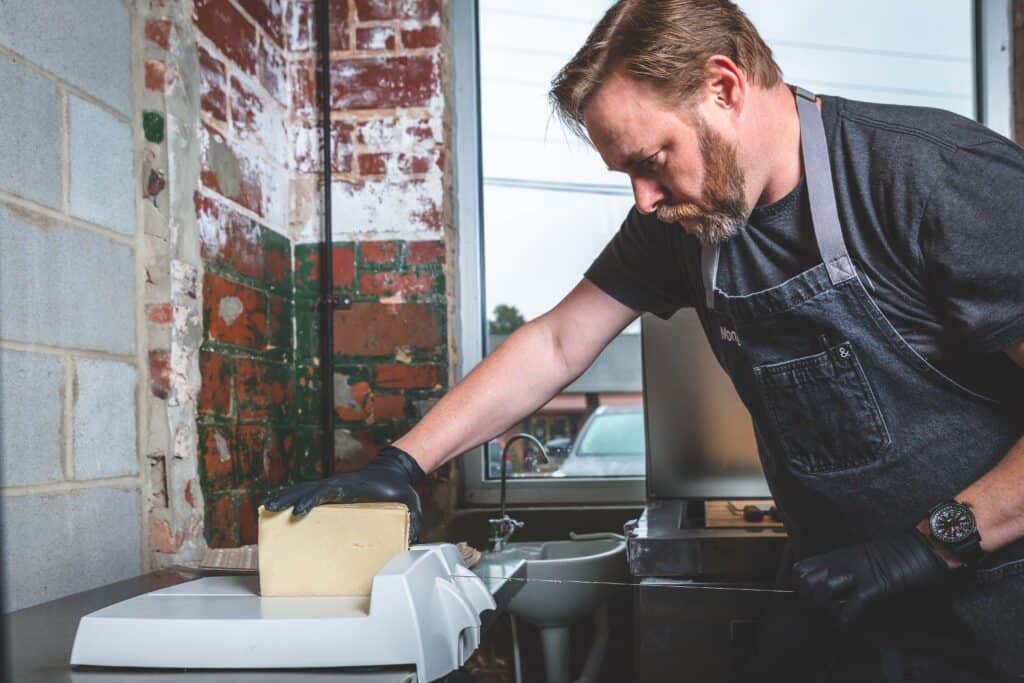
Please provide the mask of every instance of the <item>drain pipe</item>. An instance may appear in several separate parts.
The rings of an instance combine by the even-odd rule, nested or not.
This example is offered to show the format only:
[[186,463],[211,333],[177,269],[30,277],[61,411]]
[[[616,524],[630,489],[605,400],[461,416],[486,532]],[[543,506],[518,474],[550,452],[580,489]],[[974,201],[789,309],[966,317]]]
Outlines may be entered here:
[[330,23],[329,0],[318,0],[317,6],[320,61],[318,98],[321,117],[322,163],[323,175],[323,212],[322,245],[320,262],[321,278],[321,294],[316,305],[321,315],[321,331],[322,423],[324,432],[322,450],[322,469],[325,477],[334,473],[335,465],[334,420],[334,344],[333,315],[335,310],[348,310],[351,306],[350,296],[336,296],[334,292],[333,269],[333,245],[331,191],[332,170],[330,54]]

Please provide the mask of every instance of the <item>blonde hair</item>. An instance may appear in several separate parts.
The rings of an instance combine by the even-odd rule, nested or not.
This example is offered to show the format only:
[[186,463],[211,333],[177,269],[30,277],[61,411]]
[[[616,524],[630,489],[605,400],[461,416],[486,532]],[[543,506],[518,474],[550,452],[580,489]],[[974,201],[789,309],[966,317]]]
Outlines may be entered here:
[[763,87],[771,87],[781,82],[782,74],[769,48],[744,13],[730,0],[619,0],[605,14],[592,31],[583,46],[553,79],[549,96],[555,111],[564,124],[578,134],[584,136],[583,111],[589,100],[612,71],[621,67],[633,78],[653,85],[668,101],[681,102],[696,93],[704,80],[706,61],[715,54],[729,57],[755,83]]

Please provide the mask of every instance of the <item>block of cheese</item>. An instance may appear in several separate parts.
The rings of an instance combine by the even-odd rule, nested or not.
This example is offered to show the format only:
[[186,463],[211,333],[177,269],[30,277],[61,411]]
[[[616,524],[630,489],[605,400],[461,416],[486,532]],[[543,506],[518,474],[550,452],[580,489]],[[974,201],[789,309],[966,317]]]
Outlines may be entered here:
[[400,503],[367,503],[363,504],[331,504],[314,507],[305,517],[295,518],[289,509],[279,512],[270,512],[260,507],[259,514],[258,561],[261,596],[369,596],[373,577],[392,557],[408,548],[409,516],[407,507]]

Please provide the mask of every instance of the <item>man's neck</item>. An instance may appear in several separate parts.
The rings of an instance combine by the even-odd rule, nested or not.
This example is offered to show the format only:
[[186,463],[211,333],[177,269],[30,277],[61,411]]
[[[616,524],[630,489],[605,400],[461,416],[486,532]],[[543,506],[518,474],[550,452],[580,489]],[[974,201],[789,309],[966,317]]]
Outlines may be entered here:
[[796,188],[804,174],[800,149],[800,125],[793,92],[783,83],[768,90],[762,91],[762,113],[756,134],[760,139],[760,158],[767,163],[764,171],[762,191],[755,202],[759,206],[771,204],[783,198]]

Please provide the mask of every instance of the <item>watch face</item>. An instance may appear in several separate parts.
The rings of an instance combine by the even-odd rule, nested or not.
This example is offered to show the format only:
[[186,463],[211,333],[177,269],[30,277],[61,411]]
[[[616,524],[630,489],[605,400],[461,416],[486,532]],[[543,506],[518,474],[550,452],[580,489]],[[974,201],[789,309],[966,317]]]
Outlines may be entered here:
[[976,530],[976,522],[973,514],[967,506],[955,503],[951,503],[942,506],[931,515],[929,522],[932,533],[937,540],[946,543],[957,543],[964,540]]

